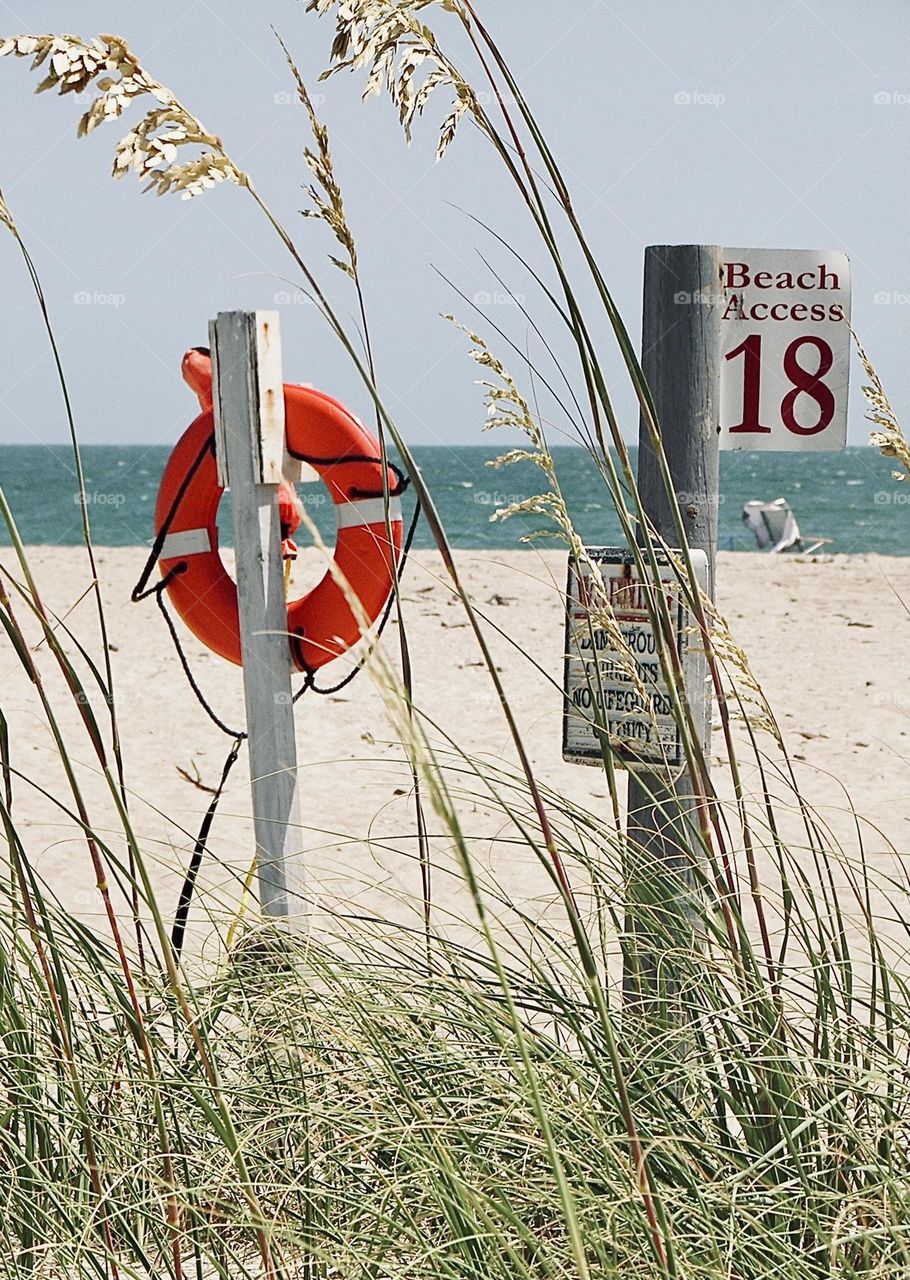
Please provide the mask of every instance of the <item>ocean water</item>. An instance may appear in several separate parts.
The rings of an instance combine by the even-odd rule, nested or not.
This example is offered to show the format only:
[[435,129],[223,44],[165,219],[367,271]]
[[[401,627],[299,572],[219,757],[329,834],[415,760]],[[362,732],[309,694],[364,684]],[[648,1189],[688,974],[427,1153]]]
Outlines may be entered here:
[[[859,447],[831,454],[724,454],[721,459],[720,548],[755,551],[755,541],[742,524],[741,509],[746,500],[788,498],[806,538],[831,538],[831,552],[910,555],[910,486],[891,479],[892,465],[871,448]],[[543,476],[529,463],[494,470],[486,465],[498,450],[469,446],[419,448],[414,451],[423,476],[433,493],[450,540],[457,547],[494,550],[520,547],[519,536],[546,525],[538,516],[492,522],[490,518],[496,508],[532,495],[545,486]],[[166,447],[94,446],[82,450],[93,541],[108,546],[150,545],[156,490],[170,450]],[[0,480],[24,543],[73,545],[81,539],[81,518],[72,457],[68,447],[0,446]],[[619,526],[602,483],[584,450],[568,447],[554,450],[563,489],[577,528],[588,543],[614,544],[620,539]],[[329,538],[335,526],[331,504],[321,484],[301,486],[301,494],[321,531]],[[420,548],[430,545],[429,533],[422,523],[414,544]],[[222,541],[229,542],[230,519],[222,514]],[[9,532],[0,521],[0,543],[9,544]]]

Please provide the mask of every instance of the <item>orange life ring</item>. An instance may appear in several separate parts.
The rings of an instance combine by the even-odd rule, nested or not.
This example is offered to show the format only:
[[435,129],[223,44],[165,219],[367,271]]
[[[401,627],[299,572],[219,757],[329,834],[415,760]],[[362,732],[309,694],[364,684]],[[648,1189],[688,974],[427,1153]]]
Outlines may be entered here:
[[[199,398],[202,410],[175,446],[163,474],[155,511],[155,540],[164,532],[158,563],[175,610],[200,641],[222,657],[240,666],[241,652],[236,586],[224,567],[218,549],[217,511],[223,490],[218,482],[215,457],[210,357],[202,348],[185,355],[182,374]],[[391,593],[402,544],[402,519],[398,496],[390,497],[391,543],[388,536],[379,445],[365,427],[342,405],[324,393],[300,386],[284,385],[287,451],[310,462],[330,491],[338,519],[334,562],[357,596],[369,622],[377,620]],[[312,672],[348,650],[362,637],[361,625],[329,570],[308,594],[288,604],[288,632],[293,661],[299,670]],[[297,519],[285,513],[293,509],[292,491],[280,486],[283,531],[293,532]],[[388,482],[391,495],[400,491],[398,479],[389,468]]]

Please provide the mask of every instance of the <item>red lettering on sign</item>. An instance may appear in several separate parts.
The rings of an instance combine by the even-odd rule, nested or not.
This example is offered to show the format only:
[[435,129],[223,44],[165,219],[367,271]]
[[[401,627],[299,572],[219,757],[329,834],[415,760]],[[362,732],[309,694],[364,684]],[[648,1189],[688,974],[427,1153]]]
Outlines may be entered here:
[[755,433],[766,434],[771,433],[771,427],[761,425],[759,420],[760,404],[761,348],[761,334],[753,334],[737,347],[726,355],[725,359],[729,361],[742,355],[744,363],[743,394],[743,415],[740,423],[730,428],[730,433]]
[[750,282],[750,278],[748,265],[744,263],[726,263],[726,288],[730,289],[747,287]]
[[[781,405],[781,415],[787,429],[796,434],[805,436],[813,435],[825,429],[833,419],[836,406],[833,393],[821,380],[830,370],[833,364],[833,353],[827,342],[815,336],[806,336],[796,340],[788,346],[784,358],[784,371],[794,387],[784,398]],[[803,427],[796,421],[795,408],[797,399],[803,393],[815,401],[819,409],[819,419],[813,427]],[[820,355],[817,371],[811,373],[800,364],[797,358],[799,351],[807,345],[815,347]]]
[[[837,408],[833,391],[822,381],[833,366],[833,353],[829,344],[822,339],[808,335],[791,341],[784,354],[783,371],[793,387],[782,399],[780,409],[782,421],[788,430],[799,436],[815,435],[824,430],[832,421]],[[724,357],[728,362],[743,356],[743,387],[742,420],[729,428],[730,434],[769,434],[773,428],[760,424],[761,378],[761,334],[752,334]],[[813,426],[802,426],[796,418],[795,408],[799,395],[806,395],[818,405],[818,420]],[[811,372],[800,363],[799,354],[805,346],[815,347],[819,357],[817,370]]]
[[775,277],[769,270],[758,271],[752,276],[749,264],[740,262],[728,262],[724,264],[725,270],[725,288],[730,289],[745,289],[751,285],[760,289],[776,288],[782,290],[800,289],[808,291],[816,289],[839,290],[839,277],[835,272],[829,271],[825,264],[819,264],[816,270],[802,272],[795,277],[788,271],[779,272]]

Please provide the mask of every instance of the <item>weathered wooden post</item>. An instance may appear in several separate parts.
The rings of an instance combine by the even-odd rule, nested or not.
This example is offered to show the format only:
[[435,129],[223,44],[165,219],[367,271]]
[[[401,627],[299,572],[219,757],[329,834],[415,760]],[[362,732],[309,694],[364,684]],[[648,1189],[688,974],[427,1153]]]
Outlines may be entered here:
[[[708,593],[714,595],[719,493],[719,426],[723,250],[714,245],[649,246],[645,252],[642,365],[655,405],[664,449],[690,547],[705,551],[708,562]],[[660,954],[670,948],[675,937],[684,948],[697,939],[700,927],[698,893],[691,857],[700,841],[692,780],[685,772],[670,783],[664,773],[629,774],[627,831],[629,851],[628,883],[632,956],[627,955],[623,986],[630,1001],[668,995],[671,1005],[679,993],[671,959],[668,965]],[[643,507],[658,533],[672,548],[680,542],[664,480],[644,421],[639,432],[638,486]],[[708,739],[709,690],[703,698],[704,740]]]
[[220,313],[210,324],[216,445],[219,479],[231,492],[238,603],[254,823],[261,908],[266,917],[284,921],[303,915],[303,879],[300,864],[300,822],[297,791],[297,765],[282,558],[278,489],[282,479],[295,480],[295,464],[286,456],[279,320],[277,312],[237,312]]

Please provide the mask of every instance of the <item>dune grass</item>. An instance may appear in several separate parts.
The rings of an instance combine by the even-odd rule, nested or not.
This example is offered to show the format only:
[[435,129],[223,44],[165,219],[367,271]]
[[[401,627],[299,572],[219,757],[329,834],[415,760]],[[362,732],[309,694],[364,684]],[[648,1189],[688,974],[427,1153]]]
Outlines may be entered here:
[[[402,662],[377,654],[370,666],[415,783],[425,929],[340,917],[326,935],[293,939],[249,922],[212,973],[177,962],[126,798],[105,633],[99,629],[98,660],[45,607],[5,498],[0,502],[15,554],[0,580],[4,641],[35,691],[65,770],[67,793],[54,797],[80,829],[106,922],[91,928],[62,910],[37,874],[23,811],[34,786],[0,710],[0,811],[9,863],[0,891],[0,1234],[0,1275],[21,1276],[422,1277],[645,1277],[666,1278],[891,1277],[909,1271],[907,884],[868,869],[859,828],[855,849],[840,849],[799,792],[781,733],[741,650],[695,580],[679,512],[675,573],[706,645],[733,799],[724,801],[685,698],[674,700],[702,820],[678,831],[701,913],[697,935],[678,929],[679,882],[624,836],[620,778],[605,747],[608,817],[577,807],[538,778],[488,641],[488,626],[464,585],[432,498],[375,386],[373,362],[297,245],[214,136],[113,38],[16,37],[0,50],[39,59],[50,87],[96,91],[85,131],[145,97],[155,104],[117,148],[116,172],[136,169],[158,190],[197,195],[219,180],[239,183],[259,204],[362,376],[380,431],[408,468],[513,742],[512,761],[495,765],[460,749],[458,727],[430,724],[408,677],[407,613],[401,601]],[[540,236],[540,260],[521,265],[541,287],[553,320],[569,332],[578,366],[553,369],[542,321],[525,314],[543,358],[498,335],[522,369],[515,379],[481,334],[468,335],[486,380],[489,420],[520,428],[543,479],[535,510],[578,562],[585,560],[534,399],[518,385],[546,386],[571,429],[592,453],[645,579],[665,550],[642,508],[594,334],[606,318],[638,398],[645,428],[661,460],[660,428],[634,351],[554,158],[500,50],[470,3],[313,0],[308,7],[336,21],[331,70],[364,69],[370,90],[388,88],[407,132],[438,90],[450,94],[439,142],[443,154],[466,116],[484,133]],[[496,894],[478,867],[468,813],[478,803],[499,815],[505,839],[548,874],[558,910],[541,919]],[[314,131],[312,209],[332,229],[366,329],[368,308],[327,138],[291,62]],[[117,831],[99,830],[70,758],[75,745],[42,675],[48,663],[60,672],[119,818]],[[427,810],[445,839],[474,911],[461,932],[432,912]],[[621,970],[643,935],[662,960],[659,988],[624,1001]],[[444,52],[434,24],[457,23],[486,86],[481,95]],[[566,233],[575,240],[596,302],[588,316],[558,248]],[[662,593],[647,596],[657,636],[673,635]],[[671,644],[662,641],[661,664],[679,694]],[[768,882],[758,881],[759,852],[777,869]],[[37,660],[28,637],[37,626],[47,652]],[[886,925],[871,910],[881,899],[891,906]],[[132,906],[122,921],[114,884]],[[23,250],[42,310],[41,282]]]

